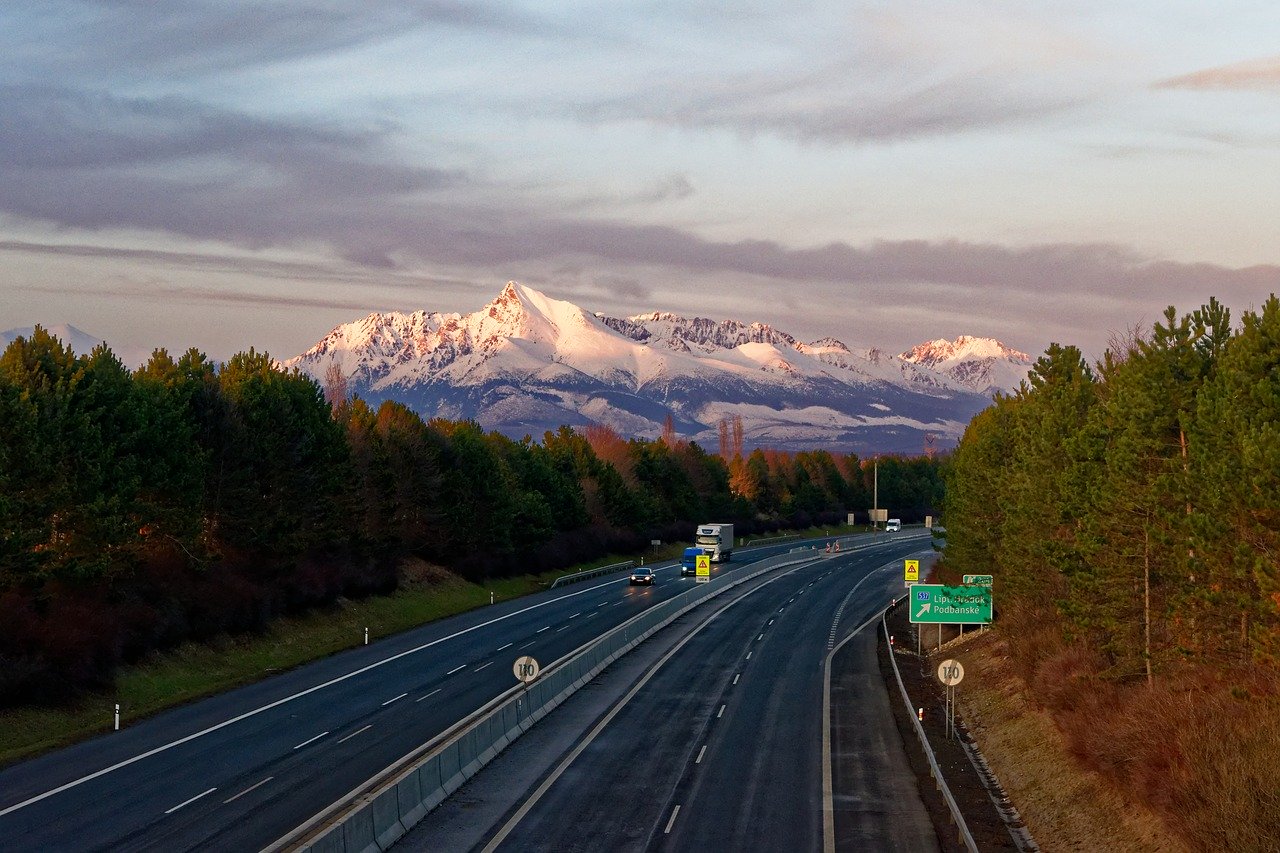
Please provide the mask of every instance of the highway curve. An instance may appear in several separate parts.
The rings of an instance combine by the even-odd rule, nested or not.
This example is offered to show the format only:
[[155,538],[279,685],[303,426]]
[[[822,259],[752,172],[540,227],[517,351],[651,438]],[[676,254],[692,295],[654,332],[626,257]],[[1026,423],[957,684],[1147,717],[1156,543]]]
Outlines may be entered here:
[[[766,575],[672,625],[643,671],[600,679],[611,695],[583,697],[598,713],[563,707],[537,727],[578,726],[569,738],[548,732],[519,741],[496,763],[457,792],[466,808],[440,809],[401,843],[408,850],[487,849],[531,851],[664,850],[823,850],[823,663],[830,649],[902,592],[902,557],[928,546],[918,538],[815,560],[813,564]],[[919,800],[873,660],[862,682],[855,661],[843,664],[860,689],[840,688],[840,725],[855,719],[867,735],[862,741],[838,734],[834,798],[841,840],[857,839],[860,849],[928,850],[936,845],[931,824]],[[856,638],[845,649],[861,648]]]

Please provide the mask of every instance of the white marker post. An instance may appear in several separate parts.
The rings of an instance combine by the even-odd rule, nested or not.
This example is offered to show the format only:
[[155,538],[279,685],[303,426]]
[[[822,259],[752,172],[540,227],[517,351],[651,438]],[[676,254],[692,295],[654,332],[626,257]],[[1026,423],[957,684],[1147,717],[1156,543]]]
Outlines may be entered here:
[[364,644],[368,646],[369,638],[369,631],[368,627],[364,627]]
[[120,704],[116,703],[114,706],[114,730],[117,731],[120,729]]

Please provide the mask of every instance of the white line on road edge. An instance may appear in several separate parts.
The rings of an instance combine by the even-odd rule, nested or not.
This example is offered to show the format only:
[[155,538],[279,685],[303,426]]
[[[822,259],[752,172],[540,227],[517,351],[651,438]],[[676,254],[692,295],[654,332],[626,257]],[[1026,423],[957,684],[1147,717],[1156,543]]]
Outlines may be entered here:
[[677,816],[682,805],[676,804],[664,831],[664,834],[670,834]]
[[[870,619],[852,632],[825,656],[824,667],[822,725],[823,820],[823,853],[835,853],[835,843],[833,791],[831,754],[830,677],[831,661],[841,648],[870,624],[880,618],[880,615],[893,603],[891,598],[891,603]],[[846,602],[865,581],[879,573],[896,568],[899,564],[895,562],[871,571],[856,583],[846,598]]]
[[442,688],[437,688],[419,699],[414,701],[416,702],[414,703],[423,701],[428,698],[440,692]]
[[501,651],[512,646],[515,643],[511,642],[504,645],[504,646],[500,647],[496,650],[494,651]]
[[562,602],[566,599],[586,594],[610,585],[625,582],[627,578],[605,582],[589,588],[567,594],[497,617],[377,661],[314,686],[256,708],[209,727],[121,761],[0,810],[0,817],[97,778],[203,736],[310,694],[339,683],[399,659],[488,626],[545,606]]
[[619,713],[680,650],[704,629],[715,621],[730,608],[773,583],[801,569],[811,567],[813,562],[803,562],[745,592],[741,597],[729,602],[694,628],[654,663],[624,696],[616,702],[610,710],[558,765],[484,847],[483,853],[493,853],[583,751],[587,749]]
[[446,675],[451,675],[456,673],[466,668],[467,664],[463,664],[447,672]]
[[384,707],[407,696],[407,692],[399,695],[393,698],[380,704]]
[[164,814],[169,814],[217,790],[217,788],[215,787],[207,790],[165,811]]
[[492,665],[493,661],[491,660],[476,668],[473,672],[477,672],[484,669],[491,665]]
[[269,776],[237,794],[223,801],[223,804],[228,804],[260,787],[275,778],[274,776]]
[[708,746],[704,744],[701,749],[695,761],[695,764],[700,764]]
[[362,728],[344,737],[336,742],[340,744],[372,728],[372,724],[368,724]]
[[293,747],[293,750],[296,750],[313,742],[329,734],[330,732],[326,731]]

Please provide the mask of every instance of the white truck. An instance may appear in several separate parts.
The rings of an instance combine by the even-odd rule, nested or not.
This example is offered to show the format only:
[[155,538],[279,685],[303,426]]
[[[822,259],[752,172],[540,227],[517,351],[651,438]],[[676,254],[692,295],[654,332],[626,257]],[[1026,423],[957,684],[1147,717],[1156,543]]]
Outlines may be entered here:
[[709,553],[712,562],[726,562],[730,561],[734,543],[734,529],[732,524],[718,523],[711,523],[698,526],[695,538],[695,545],[702,548],[705,553]]

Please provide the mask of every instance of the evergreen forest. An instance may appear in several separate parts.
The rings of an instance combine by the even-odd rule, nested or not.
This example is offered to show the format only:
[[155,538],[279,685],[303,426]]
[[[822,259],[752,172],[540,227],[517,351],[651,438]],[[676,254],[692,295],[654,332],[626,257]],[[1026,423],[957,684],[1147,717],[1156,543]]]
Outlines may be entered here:
[[1233,330],[1228,313],[1216,300],[1180,317],[1172,307],[1149,330],[1136,327],[1115,336],[1099,363],[1091,367],[1074,347],[1053,345],[1038,361],[1019,392],[1001,398],[971,421],[946,471],[945,579],[955,583],[961,573],[992,574],[999,639],[1035,708],[1047,711],[1072,754],[1130,798],[1146,805],[1197,850],[1276,850],[1280,811],[1273,757],[1280,732],[1280,302],[1274,296]]
[[741,441],[721,441],[721,456],[667,432],[658,440],[625,439],[606,427],[568,428],[519,441],[482,430],[476,423],[428,420],[394,401],[372,408],[340,386],[281,369],[270,356],[250,350],[218,364],[193,348],[176,359],[159,349],[142,368],[130,372],[105,345],[81,357],[40,328],[8,345],[0,362],[0,704],[57,703],[111,683],[118,665],[185,641],[263,631],[275,616],[331,606],[339,598],[392,592],[405,557],[425,559],[473,581],[552,570],[615,554],[641,554],[652,539],[687,543],[697,523],[732,520],[739,535],[842,522],[850,511],[866,517],[876,476],[879,504],[909,522],[941,511],[941,461],[933,458],[881,457],[877,463],[847,453],[742,451]]

